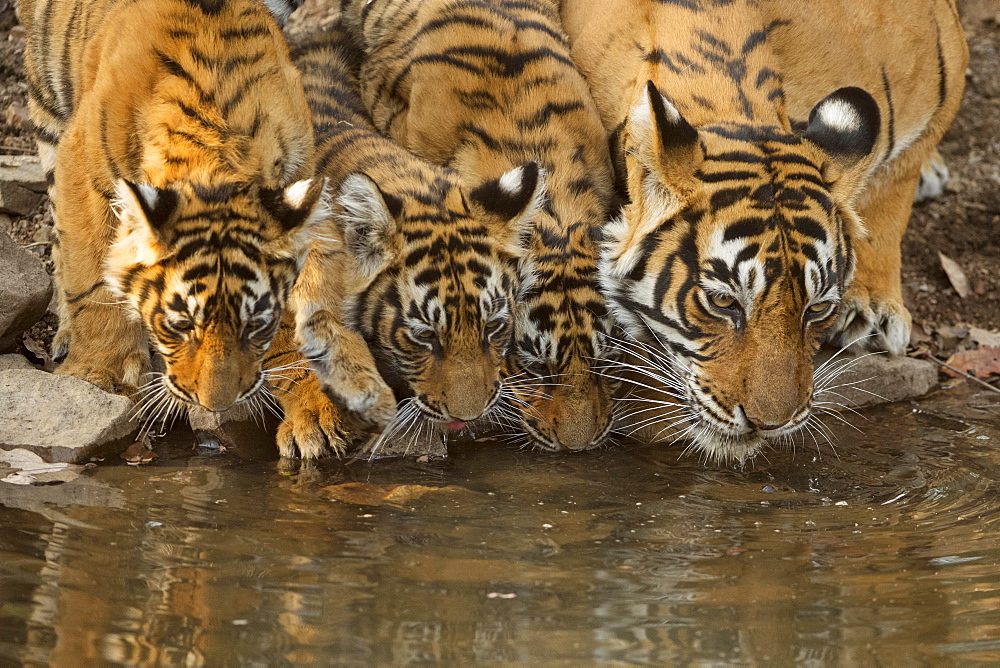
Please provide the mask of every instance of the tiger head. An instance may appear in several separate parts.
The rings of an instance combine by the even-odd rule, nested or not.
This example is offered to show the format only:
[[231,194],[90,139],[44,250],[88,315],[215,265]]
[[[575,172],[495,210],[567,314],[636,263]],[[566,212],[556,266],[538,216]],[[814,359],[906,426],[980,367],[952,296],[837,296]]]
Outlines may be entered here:
[[500,368],[512,342],[514,306],[532,277],[525,259],[525,245],[532,219],[544,200],[544,174],[535,163],[528,163],[468,191],[451,170],[435,170],[437,177],[413,190],[388,195],[366,174],[352,173],[343,182],[338,199],[344,242],[368,286],[348,301],[348,318],[369,343],[385,378],[405,403],[399,418],[420,417],[454,430],[489,413],[501,396]]
[[120,223],[105,265],[105,281],[144,323],[153,348],[163,359],[165,370],[159,379],[169,397],[188,405],[221,412],[253,396],[265,381],[261,363],[276,331],[291,288],[304,261],[311,227],[328,212],[323,195],[324,179],[302,180],[284,188],[272,189],[252,184],[224,182],[207,185],[180,181],[162,188],[123,180],[118,181],[115,207]]
[[675,434],[684,433],[708,458],[745,460],[768,441],[785,440],[810,420],[816,389],[812,360],[824,335],[832,326],[856,265],[851,243],[866,232],[852,205],[873,163],[880,124],[879,107],[869,94],[858,88],[841,88],[817,103],[801,132],[765,125],[723,123],[694,129],[650,81],[626,122],[622,135],[630,200],[619,219],[610,224],[602,258],[601,280],[613,311],[630,336],[624,347],[640,359],[630,368],[640,385],[660,391],[664,405],[674,404]]
[[602,370],[615,357],[615,348],[609,339],[613,322],[597,284],[596,250],[591,228],[582,224],[566,226],[550,225],[548,216],[543,212],[536,222],[537,231],[533,238],[531,255],[534,259],[535,281],[526,294],[516,320],[516,352],[508,358],[506,383],[510,390],[511,405],[529,445],[548,451],[583,450],[601,445],[611,431],[613,411],[612,394],[617,383]]

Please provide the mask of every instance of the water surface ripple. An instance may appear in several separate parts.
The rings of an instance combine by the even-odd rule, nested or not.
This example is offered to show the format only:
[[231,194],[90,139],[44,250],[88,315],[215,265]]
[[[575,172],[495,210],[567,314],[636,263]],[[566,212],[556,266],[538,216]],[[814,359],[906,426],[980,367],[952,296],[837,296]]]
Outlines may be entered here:
[[206,664],[533,663],[731,663],[880,665],[1000,662],[1000,402],[987,394],[959,388],[920,401],[870,410],[854,421],[862,431],[837,426],[835,450],[810,444],[768,454],[744,470],[710,468],[680,455],[680,446],[619,447],[571,456],[529,453],[486,442],[463,445],[446,462],[331,462],[294,472],[264,458],[191,450],[189,434],[160,445],[157,464],[136,469],[108,461],[63,485],[27,487],[0,482],[0,663]]

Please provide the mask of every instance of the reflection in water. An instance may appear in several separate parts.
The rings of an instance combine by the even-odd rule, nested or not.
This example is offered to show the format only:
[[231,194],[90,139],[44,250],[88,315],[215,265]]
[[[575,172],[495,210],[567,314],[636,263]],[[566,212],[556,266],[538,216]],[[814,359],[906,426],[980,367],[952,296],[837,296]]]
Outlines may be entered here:
[[872,410],[862,436],[844,427],[835,455],[827,448],[770,453],[748,470],[710,469],[678,456],[679,446],[613,449],[573,456],[542,455],[482,444],[463,446],[446,462],[331,463],[291,472],[261,458],[191,452],[186,438],[160,446],[158,464],[141,469],[105,464],[62,486],[10,489],[0,482],[0,661],[63,665],[96,662],[135,664],[329,663],[332,658],[354,663],[725,662],[859,665],[1000,660],[1000,541],[998,535],[999,409],[989,398],[962,389],[909,405]]

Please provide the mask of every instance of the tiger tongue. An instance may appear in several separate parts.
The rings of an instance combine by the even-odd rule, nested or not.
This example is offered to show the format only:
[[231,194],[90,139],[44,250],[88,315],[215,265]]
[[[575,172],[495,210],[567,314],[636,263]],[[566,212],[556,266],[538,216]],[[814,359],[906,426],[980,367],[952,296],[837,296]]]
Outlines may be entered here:
[[463,429],[466,425],[465,421],[455,420],[445,424],[446,428],[453,431],[459,431]]

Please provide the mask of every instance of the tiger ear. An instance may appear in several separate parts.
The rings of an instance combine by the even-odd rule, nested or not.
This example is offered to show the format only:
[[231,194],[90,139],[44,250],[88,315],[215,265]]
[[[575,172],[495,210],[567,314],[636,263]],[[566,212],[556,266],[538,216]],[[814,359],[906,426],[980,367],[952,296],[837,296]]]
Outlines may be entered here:
[[397,221],[402,212],[402,202],[394,196],[384,193],[370,177],[361,173],[350,173],[343,181],[336,201],[342,209],[334,219],[341,228],[346,247],[356,260],[363,275],[368,279],[377,274],[396,256],[400,249]]
[[702,158],[698,133],[683,117],[670,101],[663,96],[652,81],[648,81],[638,103],[633,106],[626,122],[624,144],[627,186],[630,201],[627,212],[633,236],[642,237],[679,212],[690,198],[696,182],[694,176]]
[[279,26],[284,27],[290,15],[299,7],[303,4],[303,0],[265,0],[265,4]]
[[116,198],[113,204],[113,208],[120,222],[117,234],[116,246],[118,251],[126,254],[131,261],[147,265],[156,264],[166,253],[170,238],[170,227],[177,214],[180,204],[180,196],[176,191],[166,188],[158,188],[149,184],[134,183],[125,179],[119,179],[116,185]]
[[881,115],[878,105],[872,96],[862,88],[846,87],[835,91],[820,101],[811,111],[808,125],[802,136],[822,150],[829,158],[826,168],[826,179],[833,184],[831,188],[833,192],[847,198],[852,198],[860,188],[876,157],[873,152],[879,136]]
[[525,253],[527,242],[534,224],[534,218],[544,205],[547,194],[544,170],[535,162],[529,162],[506,172],[499,177],[481,184],[469,193],[472,209],[490,223],[492,236],[497,239],[516,257]]
[[326,178],[312,178],[298,181],[282,189],[261,188],[259,194],[263,207],[274,219],[287,235],[308,227],[328,213],[324,198],[327,182]]

